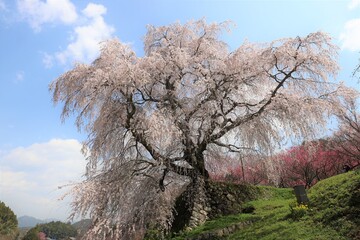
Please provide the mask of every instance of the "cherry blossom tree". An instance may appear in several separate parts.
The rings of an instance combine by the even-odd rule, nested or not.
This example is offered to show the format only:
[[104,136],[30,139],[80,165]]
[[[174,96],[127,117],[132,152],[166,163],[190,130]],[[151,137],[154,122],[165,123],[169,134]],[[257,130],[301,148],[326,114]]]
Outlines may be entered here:
[[[310,137],[323,129],[329,116],[339,110],[342,96],[351,94],[351,89],[329,82],[329,77],[337,75],[337,47],[332,44],[330,36],[321,32],[312,33],[304,37],[286,38],[263,44],[258,44],[246,42],[232,51],[219,37],[224,30],[228,30],[229,23],[206,23],[204,19],[183,24],[178,23],[159,27],[149,26],[144,39],[144,56],[137,56],[130,46],[115,39],[109,40],[102,44],[100,56],[91,64],[77,64],[52,83],[53,101],[64,104],[62,115],[64,119],[73,113],[76,117],[76,124],[80,130],[88,133],[88,139],[83,146],[88,158],[86,179],[73,189],[74,197],[73,206],[74,214],[91,214],[93,225],[88,234],[89,239],[117,239],[125,234],[130,234],[139,228],[145,229],[151,221],[158,221],[161,226],[171,226],[171,207],[177,194],[172,195],[171,191],[187,188],[190,210],[198,199],[203,199],[208,172],[205,166],[208,151],[251,151],[268,152],[285,137]],[[194,219],[189,219],[195,224],[202,224]]]
[[360,116],[358,111],[357,98],[347,101],[343,110],[338,116],[340,124],[339,129],[334,135],[334,139],[333,148],[341,153],[342,158],[347,159],[343,166],[347,165],[351,169],[360,166]]

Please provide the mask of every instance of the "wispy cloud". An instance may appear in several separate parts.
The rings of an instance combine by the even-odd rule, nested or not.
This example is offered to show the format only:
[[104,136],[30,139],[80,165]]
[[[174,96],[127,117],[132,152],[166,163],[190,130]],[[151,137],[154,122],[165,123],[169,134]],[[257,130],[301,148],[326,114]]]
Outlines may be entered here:
[[45,67],[46,68],[52,68],[54,64],[54,56],[51,56],[53,55],[47,53],[43,53],[43,58],[42,60]]
[[16,78],[14,82],[15,83],[17,84],[23,81],[24,79],[24,72],[22,71],[18,71],[16,74]]
[[46,0],[45,2],[41,0],[17,0],[17,6],[18,10],[22,18],[26,20],[35,31],[40,31],[43,24],[52,23],[72,24],[76,21],[78,17],[75,6],[70,0]]
[[99,43],[104,40],[111,38],[115,30],[114,28],[106,23],[103,17],[107,10],[103,5],[90,3],[82,12],[83,17],[86,19],[84,24],[82,24],[76,27],[75,28],[72,34],[73,41],[69,43],[67,47],[64,51],[58,52],[54,54],[55,59],[62,64],[72,63],[77,61],[84,62],[89,62],[95,59],[99,53]]
[[360,49],[360,18],[356,19],[353,19],[346,22],[343,31],[340,35],[340,40],[342,43],[342,48],[345,49],[352,51],[359,51]]
[[65,192],[62,190],[58,190],[58,187],[80,179],[85,168],[85,161],[83,156],[80,152],[81,148],[81,144],[76,140],[68,139],[54,139],[47,142],[41,143],[37,143],[27,147],[19,147],[6,152],[1,152],[0,161],[0,190],[1,200],[11,207],[18,215],[31,215],[40,218],[46,218],[55,217],[63,220],[67,217],[69,206],[64,202],[60,202],[56,200]]

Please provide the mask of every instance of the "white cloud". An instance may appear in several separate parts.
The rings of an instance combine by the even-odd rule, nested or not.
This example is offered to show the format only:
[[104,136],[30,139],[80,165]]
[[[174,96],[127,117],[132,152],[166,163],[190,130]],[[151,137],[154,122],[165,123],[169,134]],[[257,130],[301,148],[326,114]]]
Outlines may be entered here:
[[46,0],[45,2],[41,0],[18,0],[17,3],[18,10],[21,15],[25,20],[29,22],[30,26],[36,31],[40,31],[43,24],[50,23],[56,23],[58,22],[66,24],[70,24],[75,23],[78,17],[74,4],[69,0]]
[[29,215],[43,219],[55,217],[65,221],[69,208],[68,203],[56,201],[66,190],[58,190],[58,187],[64,185],[80,180],[85,168],[85,162],[84,157],[81,153],[81,145],[77,140],[67,139],[54,139],[47,142],[33,144],[27,147],[19,147],[11,150],[6,153],[1,152],[0,161],[0,199],[12,208],[18,216],[25,215]]
[[352,0],[348,5],[348,9],[351,10],[355,9],[356,8],[360,5],[360,0]]
[[340,40],[342,43],[342,47],[343,49],[347,49],[351,51],[359,51],[360,49],[360,18],[356,19],[353,19],[349,21],[345,24],[343,32],[340,35]]
[[48,69],[53,67],[54,57],[51,55],[47,53],[43,53],[43,58],[42,60],[45,67],[48,68]]
[[94,60],[98,55],[100,46],[99,45],[101,41],[111,38],[115,30],[114,28],[106,23],[102,15],[106,14],[106,8],[102,5],[90,3],[82,12],[86,20],[85,24],[75,27],[72,36],[73,41],[70,43],[64,51],[58,52],[54,55],[57,61],[63,64],[71,63],[80,61],[81,62],[90,62]]
[[0,184],[0,188],[1,190],[10,189],[25,190],[29,186],[34,186],[33,183],[26,181],[25,176],[26,174],[23,172],[15,172],[8,170],[1,170],[0,180],[1,178]]
[[69,0],[17,0],[18,10],[20,14],[30,25],[35,31],[40,31],[43,25],[49,23],[60,23],[69,25],[74,28],[71,32],[70,41],[66,47],[59,51],[51,54],[49,53],[43,53],[43,63],[46,68],[51,68],[55,63],[59,63],[63,65],[71,64],[75,62],[91,62],[98,56],[100,48],[99,43],[112,37],[115,31],[114,27],[106,23],[103,16],[105,15],[107,11],[106,7],[100,4],[89,3],[84,10],[78,15],[75,5]]
[[89,3],[85,9],[82,12],[86,17],[91,18],[99,17],[100,16],[106,14],[107,10],[103,5],[97,4]]

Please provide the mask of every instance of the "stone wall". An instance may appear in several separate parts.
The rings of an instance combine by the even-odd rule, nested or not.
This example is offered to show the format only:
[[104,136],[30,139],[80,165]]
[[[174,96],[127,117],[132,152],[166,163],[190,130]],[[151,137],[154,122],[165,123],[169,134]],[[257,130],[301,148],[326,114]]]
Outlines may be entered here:
[[208,214],[211,210],[208,203],[209,203],[206,191],[207,188],[207,184],[205,180],[201,178],[192,183],[188,185],[187,189],[179,197],[176,202],[174,216],[174,220],[171,231],[176,232],[186,229],[189,230],[204,223],[208,218]]
[[208,182],[207,191],[207,196],[210,209],[212,209],[208,213],[209,220],[223,215],[236,214],[242,211],[244,203],[256,199],[260,194],[260,190],[256,186],[248,185],[243,185],[230,183],[214,182]]
[[[172,231],[189,230],[204,223],[207,220],[215,218],[224,215],[240,213],[243,208],[244,202],[252,200],[259,196],[260,192],[259,188],[249,185],[242,185],[236,184],[207,181],[201,180],[183,193],[179,198],[176,205],[175,222],[174,221]],[[188,202],[192,202],[192,206],[187,205]],[[190,197],[192,201],[188,201]]]

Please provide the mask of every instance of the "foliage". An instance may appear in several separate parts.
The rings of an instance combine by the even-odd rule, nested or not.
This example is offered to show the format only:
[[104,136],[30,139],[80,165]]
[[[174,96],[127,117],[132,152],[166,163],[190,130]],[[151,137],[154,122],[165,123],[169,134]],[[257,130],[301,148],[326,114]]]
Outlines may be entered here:
[[151,227],[149,228],[148,228],[144,237],[144,240],[156,240],[165,239],[164,231],[158,229],[158,227]]
[[38,237],[38,235],[40,231],[38,227],[37,226],[32,228],[25,234],[25,235],[22,240],[36,240],[40,239]]
[[71,224],[58,221],[55,222],[52,222],[44,224],[40,224],[30,229],[24,237],[24,240],[38,240],[39,236],[39,233],[43,233],[48,237],[55,239],[62,239],[68,237],[74,237],[78,234],[76,230]]
[[[351,96],[353,91],[341,85],[329,84],[328,77],[336,75],[338,68],[336,61],[337,49],[327,34],[316,32],[304,37],[286,38],[263,44],[245,43],[233,51],[219,38],[221,32],[228,29],[228,23],[208,24],[203,20],[183,24],[178,23],[159,27],[149,26],[144,39],[145,56],[139,57],[129,46],[115,39],[103,43],[100,55],[91,65],[79,64],[52,83],[53,102],[64,102],[62,115],[63,119],[75,113],[78,129],[87,131],[89,136],[83,150],[89,155],[85,181],[74,188],[73,215],[92,216],[93,225],[86,236],[90,239],[141,238],[149,222],[155,221],[168,228],[172,223],[171,209],[175,201],[176,191],[181,192],[190,179],[207,178],[208,173],[204,165],[211,151],[223,154],[227,151],[247,154],[257,152],[268,152],[285,137],[310,137],[324,129],[329,115],[337,113],[341,106],[342,98]],[[194,190],[191,194],[195,196],[199,191]]]
[[58,221],[54,222],[52,222],[44,224],[39,225],[39,229],[40,231],[45,233],[47,237],[53,238],[55,239],[59,239],[67,237],[74,237],[77,235],[77,231],[76,230],[72,225],[68,223],[65,223]]
[[289,217],[290,217],[294,220],[298,220],[304,216],[305,216],[309,209],[308,205],[304,204],[291,203],[289,204],[290,208],[290,213]]
[[16,216],[12,210],[2,202],[0,200],[0,237],[4,237],[4,239],[6,235],[16,235],[17,233],[17,226],[18,224]]

